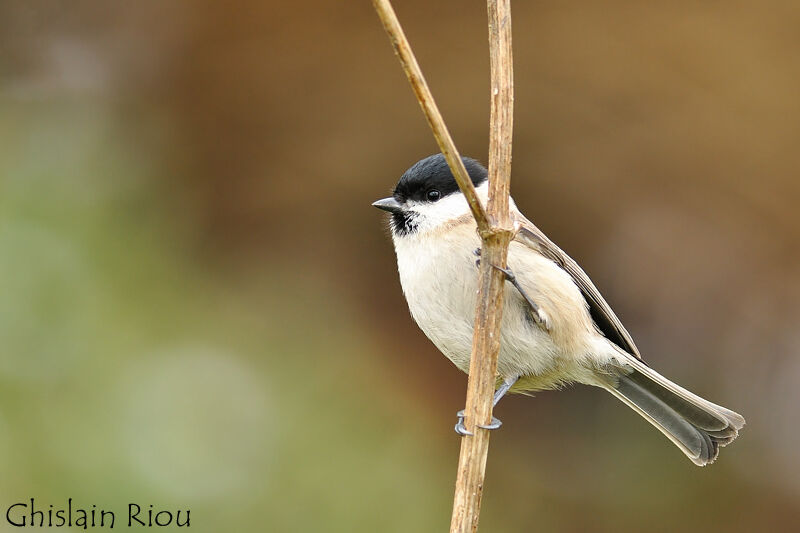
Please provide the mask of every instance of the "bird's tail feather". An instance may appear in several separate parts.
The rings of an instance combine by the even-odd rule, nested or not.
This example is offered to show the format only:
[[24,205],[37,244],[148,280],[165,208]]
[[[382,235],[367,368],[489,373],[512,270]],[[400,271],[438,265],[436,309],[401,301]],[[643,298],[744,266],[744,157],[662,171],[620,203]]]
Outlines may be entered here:
[[614,366],[611,372],[601,383],[608,391],[633,409],[657,428],[684,452],[696,465],[703,466],[716,460],[720,447],[726,445],[734,440],[745,423],[744,418],[739,414],[708,401],[682,388],[656,372],[637,359],[626,357],[623,363]]

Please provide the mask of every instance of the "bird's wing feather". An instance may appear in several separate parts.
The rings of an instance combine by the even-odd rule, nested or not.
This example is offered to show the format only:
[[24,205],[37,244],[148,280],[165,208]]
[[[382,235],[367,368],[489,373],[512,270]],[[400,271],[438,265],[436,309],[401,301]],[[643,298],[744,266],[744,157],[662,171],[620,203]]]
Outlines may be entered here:
[[611,341],[640,360],[641,356],[632,338],[619,319],[587,275],[578,264],[548,238],[532,223],[523,216],[517,213],[516,218],[520,226],[515,240],[535,250],[551,260],[570,275],[588,304],[591,316],[600,331]]

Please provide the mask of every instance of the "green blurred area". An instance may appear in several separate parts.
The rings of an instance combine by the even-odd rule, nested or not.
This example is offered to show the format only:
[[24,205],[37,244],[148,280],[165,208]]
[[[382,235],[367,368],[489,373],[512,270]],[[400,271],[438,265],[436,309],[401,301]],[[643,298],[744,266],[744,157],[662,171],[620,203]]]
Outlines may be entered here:
[[358,333],[358,319],[341,288],[332,281],[308,276],[284,264],[234,280],[195,263],[184,237],[146,177],[154,169],[125,157],[125,134],[109,143],[115,123],[86,117],[88,106],[73,103],[64,111],[20,105],[8,110],[1,132],[4,183],[0,245],[2,249],[0,333],[3,339],[2,380],[4,481],[1,494],[8,501],[34,496],[39,501],[60,505],[69,497],[119,510],[131,502],[193,510],[195,528],[205,531],[261,529],[260,525],[292,530],[312,530],[331,523],[333,530],[377,530],[384,522],[382,503],[402,498],[410,516],[401,528],[420,528],[436,519],[437,506],[446,506],[449,496],[426,490],[407,491],[430,474],[443,452],[423,453],[412,445],[430,438],[406,412],[422,410],[409,399],[377,398],[364,405],[364,394],[373,394],[374,383],[392,379],[370,355],[381,349]]
[[[67,499],[123,512],[129,502],[190,511],[197,531],[438,531],[448,528],[459,442],[451,428],[467,382],[412,324],[401,294],[384,220],[368,204],[386,193],[406,167],[436,149],[369,4],[306,3],[307,14],[278,3],[81,3],[45,5],[11,1],[0,5],[0,469],[0,508],[35,497],[38,504],[64,506]],[[667,5],[523,3],[514,6],[517,95],[514,189],[520,207],[584,266],[618,311],[652,366],[700,394],[743,413],[749,424],[713,467],[697,469],[645,422],[602,392],[583,388],[504,400],[497,411],[506,424],[492,439],[481,531],[788,531],[800,524],[800,454],[795,409],[800,399],[800,232],[798,164],[798,5],[775,0],[759,6],[679,2]],[[460,147],[485,162],[488,70],[484,6],[450,2],[398,4],[397,8]]]

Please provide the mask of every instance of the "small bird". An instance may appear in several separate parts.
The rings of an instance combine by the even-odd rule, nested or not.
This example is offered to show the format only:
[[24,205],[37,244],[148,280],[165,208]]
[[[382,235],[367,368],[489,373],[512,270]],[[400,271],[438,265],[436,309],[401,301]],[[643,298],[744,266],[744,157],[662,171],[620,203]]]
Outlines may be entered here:
[[[666,436],[696,465],[704,466],[716,460],[720,447],[732,442],[746,422],[740,414],[705,400],[672,382],[644,363],[634,341],[585,272],[518,210],[512,198],[510,205],[511,218],[518,230],[508,249],[508,268],[494,265],[505,273],[506,281],[494,405],[507,393],[531,393],[577,383],[603,388],[637,412]],[[480,243],[474,218],[442,154],[435,154],[416,163],[403,174],[390,197],[376,201],[372,205],[390,213],[389,222],[402,288],[413,319],[436,347],[462,371],[469,372],[478,283],[476,271]],[[464,165],[485,206],[488,191],[487,170],[476,160],[464,157]],[[458,412],[457,434],[469,434],[463,423],[463,411]],[[495,418],[485,428],[495,430],[501,423]]]

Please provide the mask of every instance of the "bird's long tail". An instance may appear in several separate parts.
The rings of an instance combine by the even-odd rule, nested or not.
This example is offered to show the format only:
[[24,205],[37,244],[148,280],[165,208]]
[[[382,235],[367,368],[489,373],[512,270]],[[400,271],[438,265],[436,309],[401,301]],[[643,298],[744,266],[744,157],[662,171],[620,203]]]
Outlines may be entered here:
[[734,440],[745,423],[744,418],[737,413],[708,401],[682,388],[656,372],[639,360],[627,355],[623,361],[613,366],[610,373],[601,377],[601,386],[629,406],[657,428],[675,444],[697,465],[702,466],[712,463],[718,455],[720,447],[728,444]]

